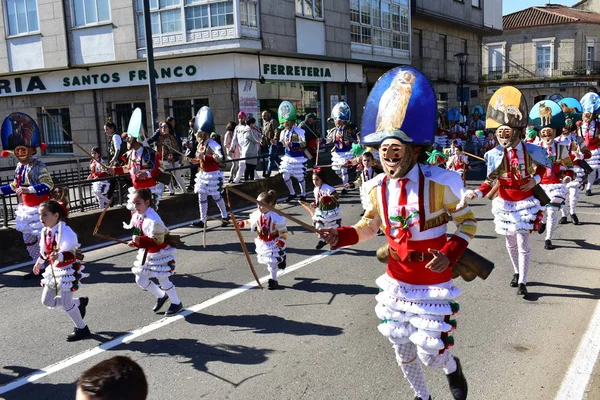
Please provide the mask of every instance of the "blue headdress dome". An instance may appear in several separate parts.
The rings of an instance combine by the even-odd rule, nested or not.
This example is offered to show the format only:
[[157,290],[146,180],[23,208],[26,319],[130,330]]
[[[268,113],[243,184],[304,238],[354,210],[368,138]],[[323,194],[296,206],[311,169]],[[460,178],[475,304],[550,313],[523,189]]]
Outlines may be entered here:
[[430,145],[433,141],[436,125],[436,100],[434,92],[427,78],[419,71],[411,67],[397,67],[384,74],[376,83],[368,96],[364,111],[361,129],[361,143],[367,145],[378,145],[387,138],[397,138],[403,143],[409,144]]
[[448,121],[452,121],[456,122],[460,121],[462,115],[461,115],[460,111],[456,108],[451,108],[448,112]]
[[338,102],[333,108],[331,113],[331,117],[334,121],[338,120],[345,121],[350,121],[351,117],[351,110],[348,104],[344,102]]
[[590,112],[596,115],[600,110],[600,97],[597,93],[590,92],[583,96],[580,101],[584,113],[585,112]]
[[212,133],[215,129],[214,121],[214,117],[211,109],[207,106],[203,106],[197,113],[194,122],[194,129],[197,131]]
[[1,132],[2,146],[4,150],[11,151],[19,146],[23,146],[31,148],[36,148],[42,146],[41,137],[38,125],[36,123],[29,115],[19,112],[15,112],[8,115],[4,120],[1,126]]
[[558,130],[565,126],[565,117],[561,108],[556,102],[549,100],[544,100],[535,104],[531,109],[529,115],[529,120],[528,125],[534,127],[539,130],[549,127]]

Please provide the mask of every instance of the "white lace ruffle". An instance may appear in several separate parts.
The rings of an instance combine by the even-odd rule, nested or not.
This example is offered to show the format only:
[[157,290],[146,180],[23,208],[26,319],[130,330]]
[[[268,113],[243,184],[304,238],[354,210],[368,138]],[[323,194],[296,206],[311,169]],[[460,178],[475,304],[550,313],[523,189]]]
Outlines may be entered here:
[[339,227],[338,222],[342,219],[341,210],[338,206],[334,210],[324,211],[318,208],[315,211],[312,217],[313,223],[318,223],[322,224],[324,228],[335,228]]
[[[48,288],[53,290],[58,287],[58,291],[75,291],[79,289],[81,285],[81,280],[89,276],[89,274],[82,272],[85,268],[85,264],[79,264],[78,272],[73,268],[73,264],[62,267],[53,267],[48,265],[42,275],[43,277],[41,281],[42,286],[47,286]],[[76,283],[75,288],[73,285]]]
[[211,172],[208,172],[200,170],[196,175],[195,182],[194,192],[198,194],[205,194],[209,195],[213,197],[219,197],[223,190],[223,174],[220,170]]
[[17,207],[15,214],[15,229],[23,233],[24,234],[28,234],[36,236],[39,238],[43,226],[40,219],[39,211],[39,206],[30,207],[20,203]]
[[518,232],[524,233],[533,230],[533,224],[537,217],[537,214],[542,208],[539,201],[533,195],[523,200],[517,201],[504,200],[497,196],[492,202],[492,212],[494,216],[495,229],[498,234],[506,235]]
[[301,181],[305,179],[306,171],[306,166],[303,164],[308,160],[304,157],[292,157],[285,154],[281,159],[281,161],[279,170],[281,174],[287,174]]
[[550,199],[552,204],[558,205],[564,203],[567,196],[567,186],[563,182],[558,184],[542,184],[540,185]]
[[331,156],[332,170],[335,171],[341,170],[343,168],[348,168],[345,166],[339,164],[343,164],[347,161],[349,161],[355,158],[354,154],[349,151],[347,152],[337,152],[333,151]]
[[[270,264],[282,262],[286,247],[280,248],[276,245],[276,240],[268,241],[264,241],[257,237],[254,241],[256,246],[257,259],[260,264]],[[285,241],[278,238],[280,240]]]
[[145,249],[139,249],[136,260],[132,269],[134,274],[151,278],[162,277],[169,277],[175,273],[175,255],[176,249],[170,246],[168,246],[155,253],[148,253],[146,259],[146,263],[142,265],[142,262]]
[[108,191],[110,185],[108,181],[97,181],[92,183],[91,188],[92,188],[92,192],[95,193],[106,194]]

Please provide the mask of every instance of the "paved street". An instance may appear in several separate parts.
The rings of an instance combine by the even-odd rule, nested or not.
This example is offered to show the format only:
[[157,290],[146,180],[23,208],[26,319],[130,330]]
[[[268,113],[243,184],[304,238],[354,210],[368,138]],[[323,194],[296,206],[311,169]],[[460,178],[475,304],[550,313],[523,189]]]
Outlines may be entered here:
[[[0,386],[0,397],[8,399],[73,399],[77,375],[99,361],[117,355],[128,355],[143,366],[150,384],[150,399],[413,399],[412,393],[403,379],[389,342],[379,334],[374,309],[377,290],[374,281],[386,269],[374,258],[374,250],[385,241],[381,238],[336,252],[315,251],[316,236],[290,223],[292,234],[288,239],[288,270],[280,279],[283,290],[269,291],[242,285],[253,281],[233,229],[220,227],[213,220],[207,233],[207,249],[202,249],[202,236],[196,228],[182,227],[174,232],[184,236],[185,246],[178,251],[177,273],[173,278],[185,306],[195,310],[165,321],[151,311],[155,299],[136,285],[130,270],[135,253],[121,244],[86,252],[86,269],[91,275],[77,294],[91,298],[86,319],[94,338],[71,344],[63,339],[73,328],[65,313],[49,310],[40,304],[41,289],[22,280],[25,268],[0,275],[0,300],[5,314],[0,328],[0,385],[6,385],[30,374],[56,364],[47,376],[9,391]],[[560,248],[544,252],[542,235],[532,234],[533,247],[528,300],[521,299],[508,284],[513,274],[502,239],[494,233],[489,200],[479,200],[472,204],[479,221],[478,233],[470,248],[496,261],[496,268],[487,281],[457,282],[462,289],[454,353],[460,357],[468,380],[471,399],[555,399],[600,298],[600,252],[600,188],[595,187],[596,196],[580,198],[578,215],[584,226],[560,225],[554,243]],[[426,370],[428,384],[436,400],[450,399],[443,371]],[[345,224],[356,222],[361,211],[357,190],[341,200]],[[310,217],[300,206],[281,207],[308,222]],[[253,259],[260,276],[266,279],[267,271]],[[244,232],[252,253],[254,235]],[[586,398],[598,399],[598,390]]]

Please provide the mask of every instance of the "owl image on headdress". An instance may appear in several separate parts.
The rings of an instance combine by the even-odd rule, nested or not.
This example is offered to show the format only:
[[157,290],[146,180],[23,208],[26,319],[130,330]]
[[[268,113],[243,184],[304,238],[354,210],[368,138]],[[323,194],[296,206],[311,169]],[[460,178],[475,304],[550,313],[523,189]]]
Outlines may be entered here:
[[377,131],[393,131],[399,129],[403,124],[406,114],[408,104],[412,93],[413,85],[416,79],[415,74],[410,71],[402,70],[398,72],[389,88],[383,93],[379,102],[378,113],[376,121],[376,127]]

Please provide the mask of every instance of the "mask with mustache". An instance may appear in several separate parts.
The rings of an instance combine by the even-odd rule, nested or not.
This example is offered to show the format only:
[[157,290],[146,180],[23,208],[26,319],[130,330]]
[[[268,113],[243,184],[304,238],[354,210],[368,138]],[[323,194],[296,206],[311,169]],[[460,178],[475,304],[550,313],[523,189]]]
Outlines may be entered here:
[[417,158],[413,151],[413,146],[411,145],[401,143],[398,139],[392,139],[385,139],[380,146],[379,150],[382,166],[388,178],[393,179],[403,178],[412,168],[415,164]]
[[540,132],[540,138],[548,145],[552,144],[553,141],[555,137],[555,130],[552,128],[546,127],[548,128],[543,128]]
[[501,125],[503,126],[498,127],[496,131],[496,137],[500,145],[505,148],[511,148],[515,146],[520,140],[518,133],[512,128],[505,125]]

